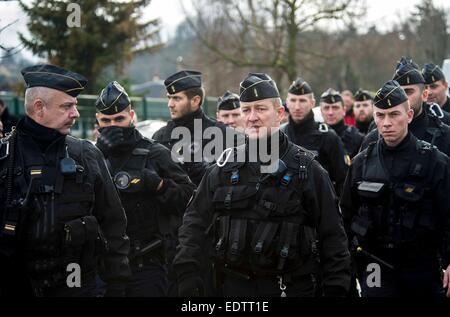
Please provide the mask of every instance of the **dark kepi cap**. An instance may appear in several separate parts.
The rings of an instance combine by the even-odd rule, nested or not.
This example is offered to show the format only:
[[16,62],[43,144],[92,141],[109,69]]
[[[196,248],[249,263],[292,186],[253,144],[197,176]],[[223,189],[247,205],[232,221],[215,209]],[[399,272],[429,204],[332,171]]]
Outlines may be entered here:
[[396,71],[394,75],[393,80],[397,81],[401,86],[413,85],[418,84],[425,84],[425,80],[417,64],[413,62],[411,58],[402,57],[400,61],[397,66]]
[[27,88],[40,87],[45,87],[55,89],[63,92],[73,97],[77,97],[87,84],[87,80],[84,76],[53,65],[43,64],[27,67],[21,70],[21,73],[26,83]]
[[432,63],[426,63],[422,71],[422,74],[425,80],[426,84],[428,84],[429,85],[441,80],[446,80],[446,78],[440,67]]
[[289,88],[288,92],[295,95],[304,95],[313,93],[313,92],[309,84],[302,78],[298,78],[297,80],[293,82]]
[[407,101],[408,97],[403,89],[397,81],[391,80],[383,85],[381,89],[377,93],[374,99],[374,105],[378,108],[384,109],[388,109],[399,105]]
[[333,103],[343,102],[343,99],[340,93],[337,91],[331,88],[328,89],[328,90],[321,95],[321,102],[329,104],[335,104]]
[[121,112],[127,108],[131,104],[131,100],[125,90],[118,82],[115,81],[108,84],[101,92],[95,104],[98,112],[102,113],[106,115],[113,115]]
[[261,73],[250,73],[244,81],[240,85],[240,102],[250,102],[267,99],[274,98],[281,98],[276,84],[269,75]]
[[373,97],[371,93],[365,90],[360,89],[356,92],[355,97],[355,101],[360,102],[368,101],[369,100],[373,100]]
[[184,70],[174,74],[167,78],[164,82],[166,89],[169,94],[174,94],[193,88],[198,88],[202,87],[202,74],[197,71],[188,70]]
[[217,109],[218,111],[223,110],[234,110],[240,108],[240,103],[239,96],[236,94],[232,93],[228,91],[221,97],[219,97],[218,102]]

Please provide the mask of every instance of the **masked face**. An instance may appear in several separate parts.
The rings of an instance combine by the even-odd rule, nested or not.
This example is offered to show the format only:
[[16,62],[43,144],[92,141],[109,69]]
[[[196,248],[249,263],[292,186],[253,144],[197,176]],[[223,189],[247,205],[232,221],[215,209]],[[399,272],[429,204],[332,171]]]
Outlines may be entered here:
[[125,110],[119,113],[112,115],[107,115],[100,113],[96,113],[97,120],[99,123],[99,127],[101,128],[105,128],[111,126],[122,127],[124,128],[132,126],[135,117],[135,113],[134,111],[129,109],[125,109]]

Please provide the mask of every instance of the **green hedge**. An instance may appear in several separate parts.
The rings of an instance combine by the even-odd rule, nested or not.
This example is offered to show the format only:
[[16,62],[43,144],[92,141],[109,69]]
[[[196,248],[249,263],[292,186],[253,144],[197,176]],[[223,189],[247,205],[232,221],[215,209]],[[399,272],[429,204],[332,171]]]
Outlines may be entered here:
[[[167,99],[147,98],[138,98],[133,97],[132,100],[133,107],[137,114],[139,121],[150,119],[157,119],[167,121],[171,118],[167,106]],[[95,102],[98,96],[88,95],[80,95],[78,98],[78,109],[80,113],[80,118],[72,131],[73,135],[83,138],[90,138],[93,125],[95,121]],[[0,93],[0,97],[6,104],[12,114],[20,116],[24,115],[24,98],[8,93]],[[203,107],[205,113],[211,117],[215,118],[215,114],[217,98],[213,97],[208,97]]]

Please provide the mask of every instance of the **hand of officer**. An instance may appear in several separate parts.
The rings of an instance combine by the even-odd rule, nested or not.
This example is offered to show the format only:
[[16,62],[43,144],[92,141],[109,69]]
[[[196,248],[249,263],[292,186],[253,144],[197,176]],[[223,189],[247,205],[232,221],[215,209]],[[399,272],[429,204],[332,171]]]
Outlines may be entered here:
[[447,292],[446,295],[449,299],[450,297],[450,265],[444,273],[443,282],[443,288],[446,289]]
[[101,129],[100,137],[98,139],[96,145],[103,153],[106,157],[108,155],[109,151],[122,142],[123,142],[124,138],[123,132],[121,128],[114,126],[113,126]]
[[180,278],[178,282],[178,295],[181,297],[196,297],[203,296],[204,288],[202,279],[199,276],[195,275],[187,275],[187,276]]
[[160,190],[163,184],[163,180],[154,170],[148,169],[144,169],[142,172],[144,184],[147,189],[152,192],[156,192]]

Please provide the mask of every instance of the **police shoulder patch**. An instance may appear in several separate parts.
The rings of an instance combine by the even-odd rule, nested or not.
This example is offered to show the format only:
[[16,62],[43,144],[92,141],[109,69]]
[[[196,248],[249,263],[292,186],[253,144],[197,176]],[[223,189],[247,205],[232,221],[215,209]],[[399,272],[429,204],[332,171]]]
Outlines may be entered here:
[[418,149],[424,151],[430,151],[437,148],[437,147],[427,142],[422,140],[418,140]]
[[148,155],[150,151],[148,149],[142,148],[135,148],[132,153],[133,155],[138,156],[144,156]]

